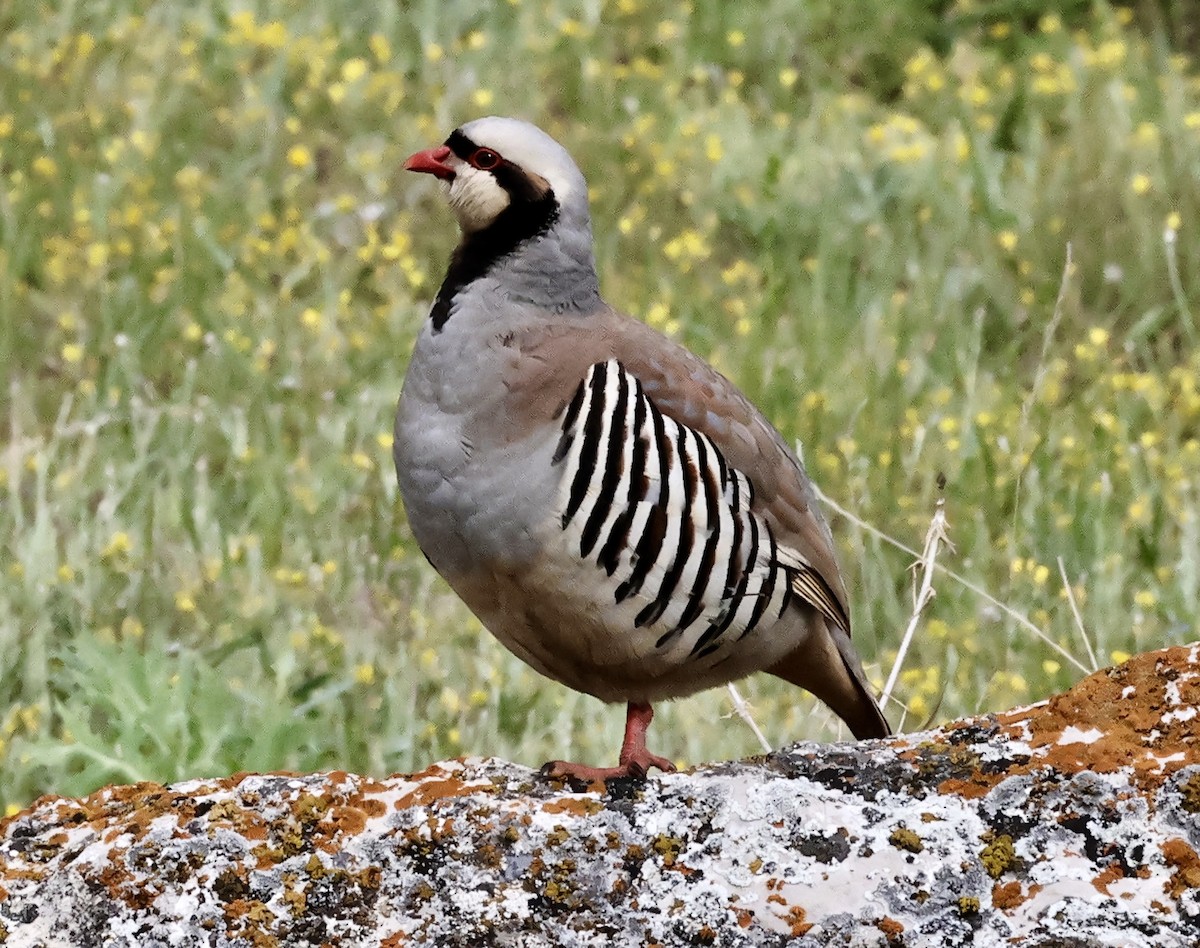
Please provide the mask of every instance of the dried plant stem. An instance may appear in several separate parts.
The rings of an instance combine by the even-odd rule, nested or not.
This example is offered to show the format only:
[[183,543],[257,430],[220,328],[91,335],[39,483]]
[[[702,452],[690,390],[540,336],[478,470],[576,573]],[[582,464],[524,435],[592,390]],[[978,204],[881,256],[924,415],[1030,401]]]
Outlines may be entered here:
[[754,734],[765,753],[770,753],[773,749],[753,718],[750,707],[732,682],[727,685],[735,713],[746,723]]
[[[1089,674],[1096,669],[1087,666],[1040,629],[1026,616],[1001,601],[977,584],[941,564],[935,564],[935,568],[951,579],[973,592],[1011,618],[1057,653],[1066,661],[1085,674]],[[860,528],[898,549],[919,558],[920,553],[858,517],[816,488],[817,494],[822,502]]]
[[923,551],[911,568],[914,578],[914,590],[913,611],[902,639],[892,668],[880,698],[880,704],[886,707],[891,698],[908,650],[916,631],[921,614],[936,595],[933,585],[933,578],[939,549],[944,545],[953,551],[953,545],[948,538],[948,522],[945,515],[945,497],[939,497],[934,514],[927,532]]
[[1057,562],[1068,601],[1077,627],[1078,628],[1086,650],[1088,654],[1088,658],[1093,670],[1099,669],[1100,665],[1084,623],[1076,601],[1073,589],[1066,572],[1063,558],[1059,555]]

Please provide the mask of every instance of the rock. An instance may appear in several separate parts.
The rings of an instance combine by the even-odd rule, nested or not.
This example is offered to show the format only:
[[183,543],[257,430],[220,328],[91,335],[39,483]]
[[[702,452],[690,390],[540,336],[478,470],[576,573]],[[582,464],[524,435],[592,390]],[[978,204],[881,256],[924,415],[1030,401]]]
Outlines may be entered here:
[[779,945],[816,946],[1193,946],[1200,943],[1200,673],[1200,644],[1141,655],[1041,704],[883,741],[836,745],[798,744],[767,757],[600,787],[564,787],[541,782],[532,770],[495,760],[469,759],[436,764],[420,773],[377,780],[340,772],[305,776],[279,774],[105,788],[80,801],[48,796],[0,825],[0,945],[9,946],[402,946]]

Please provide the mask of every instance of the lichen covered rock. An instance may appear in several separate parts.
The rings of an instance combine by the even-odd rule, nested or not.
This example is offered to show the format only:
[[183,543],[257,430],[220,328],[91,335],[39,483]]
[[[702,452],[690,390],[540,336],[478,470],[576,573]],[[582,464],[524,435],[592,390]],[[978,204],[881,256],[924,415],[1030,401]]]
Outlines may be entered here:
[[1200,944],[1200,645],[1144,654],[1042,704],[884,741],[833,745],[797,744],[767,758],[703,767],[691,772],[584,788],[547,784],[526,768],[483,758],[439,763],[418,774],[376,780],[348,774],[264,775],[103,789],[83,800],[47,798],[0,825],[0,944],[7,946],[176,946],[624,945],[1103,946],[1174,948]]

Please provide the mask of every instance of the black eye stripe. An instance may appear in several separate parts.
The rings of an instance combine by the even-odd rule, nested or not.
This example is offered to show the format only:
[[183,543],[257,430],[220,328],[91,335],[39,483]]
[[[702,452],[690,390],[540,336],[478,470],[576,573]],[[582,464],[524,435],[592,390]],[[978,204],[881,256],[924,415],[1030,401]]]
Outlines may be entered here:
[[545,183],[532,180],[524,170],[504,160],[502,155],[486,146],[480,146],[463,133],[460,129],[455,129],[446,140],[445,144],[460,159],[475,166],[471,159],[481,147],[493,152],[501,160],[493,167],[486,169],[517,203],[535,203],[540,201],[546,196]]
[[457,129],[450,134],[444,143],[456,156],[464,161],[468,161],[470,158],[479,147],[464,134]]
[[[445,143],[458,158],[482,170],[493,171],[504,164],[503,157],[493,149],[477,145],[459,130],[455,130],[448,138]],[[495,161],[491,164],[483,163],[476,160],[482,155],[490,156]]]

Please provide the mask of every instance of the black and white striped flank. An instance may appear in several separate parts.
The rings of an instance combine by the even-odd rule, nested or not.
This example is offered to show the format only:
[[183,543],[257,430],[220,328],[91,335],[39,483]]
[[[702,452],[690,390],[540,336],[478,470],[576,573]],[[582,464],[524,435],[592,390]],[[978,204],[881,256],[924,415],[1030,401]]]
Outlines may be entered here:
[[780,548],[767,522],[751,509],[755,493],[748,477],[730,466],[711,438],[660,413],[636,379],[615,359],[591,367],[564,413],[553,463],[563,468],[557,513],[572,550],[606,575],[615,603],[633,602],[638,608],[632,624],[656,634],[659,649],[689,642],[691,655],[704,658],[724,644],[777,622],[797,594],[840,624],[845,616],[825,582],[796,551]]

